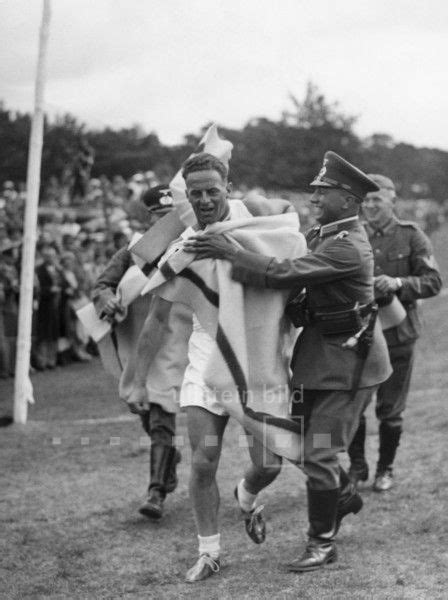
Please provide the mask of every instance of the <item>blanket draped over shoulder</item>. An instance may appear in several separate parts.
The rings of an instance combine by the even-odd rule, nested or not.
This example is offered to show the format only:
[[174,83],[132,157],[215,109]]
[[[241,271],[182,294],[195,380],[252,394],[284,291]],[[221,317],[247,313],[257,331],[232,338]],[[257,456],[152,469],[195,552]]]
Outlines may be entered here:
[[[147,278],[139,267],[135,264],[127,269],[117,286],[116,295],[123,309],[120,320],[111,325],[97,316],[93,302],[78,310],[78,316],[92,337],[96,341],[105,370],[119,381],[119,396],[126,400],[133,388],[135,367],[137,359],[137,343],[145,322],[152,299],[150,295],[140,295],[147,282]],[[179,394],[184,372],[187,364],[187,342],[192,329],[191,322],[191,311],[184,305],[177,303],[172,308],[169,319],[165,325],[162,341],[148,372],[146,386],[149,402],[158,404],[168,412],[174,413],[178,411]]]
[[[243,285],[231,279],[231,264],[226,261],[209,259],[194,261],[194,256],[183,251],[180,242],[175,253],[168,252],[166,261],[162,260],[157,271],[144,289],[171,302],[184,303],[195,313],[201,325],[216,343],[207,363],[203,381],[212,389],[229,414],[238,420],[248,432],[256,436],[272,451],[293,461],[300,461],[301,423],[294,422],[289,416],[289,365],[295,334],[283,315],[288,292],[283,290],[258,289]],[[294,212],[280,215],[231,219],[208,226],[204,231],[222,234],[242,248],[281,259],[302,256],[306,251],[306,243],[299,231],[298,217]]]

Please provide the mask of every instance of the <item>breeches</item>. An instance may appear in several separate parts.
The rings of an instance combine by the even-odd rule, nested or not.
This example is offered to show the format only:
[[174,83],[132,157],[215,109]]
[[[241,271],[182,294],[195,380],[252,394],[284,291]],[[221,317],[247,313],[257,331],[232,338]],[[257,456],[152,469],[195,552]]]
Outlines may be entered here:
[[339,479],[340,471],[338,456],[340,452],[346,451],[357,429],[360,417],[369,403],[376,387],[363,388],[357,392],[356,396],[352,401],[350,390],[304,390],[302,396],[302,402],[295,402],[293,406],[293,417],[302,417],[304,429],[303,454],[303,469],[308,479],[308,485],[311,489],[320,490],[331,490],[339,487],[340,483]]
[[410,385],[414,356],[415,342],[389,347],[389,351],[390,359],[393,371],[390,377],[383,383],[379,387],[377,392],[376,411],[377,418],[382,422],[386,422],[391,427],[401,427],[403,421],[402,414],[405,408]]
[[173,438],[175,434],[176,414],[165,411],[159,404],[151,403],[148,411],[144,411],[140,416],[143,428],[150,438],[153,444],[160,444],[166,446],[173,446]]

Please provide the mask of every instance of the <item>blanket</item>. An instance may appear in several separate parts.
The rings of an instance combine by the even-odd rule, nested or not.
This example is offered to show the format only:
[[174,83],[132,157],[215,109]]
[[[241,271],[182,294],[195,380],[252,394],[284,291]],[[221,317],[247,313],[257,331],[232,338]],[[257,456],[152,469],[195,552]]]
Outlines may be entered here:
[[[137,358],[137,341],[146,319],[152,298],[150,295],[141,296],[141,292],[148,279],[137,265],[132,265],[124,274],[117,287],[116,295],[123,308],[120,319],[112,325],[108,322],[99,318],[92,302],[77,311],[77,315],[92,338],[96,341],[103,365],[106,371],[119,381],[119,396],[125,400],[130,394],[133,387],[134,371]],[[187,363],[187,341],[191,331],[191,313],[184,305],[174,304],[168,322],[166,323],[162,342],[148,373],[146,384],[149,402],[158,404],[168,412],[174,413],[178,411],[178,399],[183,376]]]
[[[130,268],[118,285],[117,295],[124,309],[122,319],[112,327],[108,322],[98,318],[94,305],[90,303],[77,311],[77,315],[89,334],[97,343],[105,370],[119,379],[119,396],[126,399],[131,392],[138,339],[149,308],[150,300],[148,296],[139,296],[142,289],[147,282],[146,274],[152,269],[152,264],[166,249],[171,242],[187,227],[196,223],[196,219],[185,192],[185,183],[180,170],[170,182],[170,187],[174,202],[174,210],[163,217],[142,236],[135,234],[128,248],[132,250],[136,266]],[[191,333],[191,315],[184,305],[174,304],[165,331],[164,338],[148,374],[147,383],[148,398],[151,403],[159,403],[166,411],[175,412],[178,408],[178,398],[181,380],[185,371],[187,356],[181,356],[184,350],[183,343],[188,341],[185,337]],[[192,156],[200,152],[208,152],[228,164],[233,146],[229,141],[223,140],[219,137],[216,124],[212,124],[205,133]]]
[[[145,290],[172,302],[183,302],[195,313],[201,325],[216,342],[215,349],[210,356],[204,375],[205,382],[214,392],[229,414],[238,420],[248,432],[256,436],[270,450],[295,462],[301,461],[301,423],[295,423],[289,416],[289,363],[295,335],[283,314],[288,291],[245,287],[231,278],[231,264],[226,261],[206,259],[194,262],[194,256],[183,251],[179,241],[176,250],[160,262],[158,271],[151,277]],[[298,214],[288,213],[274,216],[238,218],[210,225],[203,231],[221,233],[238,245],[254,252],[279,258],[300,257],[306,252],[306,243],[299,231]]]

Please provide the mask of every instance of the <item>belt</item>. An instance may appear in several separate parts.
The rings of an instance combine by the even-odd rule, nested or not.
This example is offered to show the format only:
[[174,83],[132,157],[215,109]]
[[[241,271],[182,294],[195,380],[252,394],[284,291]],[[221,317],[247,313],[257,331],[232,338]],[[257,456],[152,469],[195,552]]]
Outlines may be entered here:
[[352,313],[355,310],[362,319],[370,315],[374,306],[376,306],[376,302],[374,301],[364,305],[360,305],[357,303],[354,305],[340,305],[323,307],[316,310],[310,310],[310,319],[311,323],[324,322],[332,318],[337,317],[341,318]]

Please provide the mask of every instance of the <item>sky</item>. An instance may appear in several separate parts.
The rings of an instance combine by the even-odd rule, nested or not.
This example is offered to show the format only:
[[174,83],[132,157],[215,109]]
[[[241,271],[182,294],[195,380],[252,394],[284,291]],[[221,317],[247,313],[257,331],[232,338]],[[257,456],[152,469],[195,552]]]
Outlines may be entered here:
[[[141,126],[146,132],[156,132],[163,144],[179,144],[186,133],[198,133],[202,126],[212,121],[230,128],[242,128],[252,117],[279,119],[283,110],[291,109],[289,93],[302,100],[308,80],[316,84],[329,102],[338,102],[344,113],[359,116],[354,131],[363,138],[374,133],[390,134],[394,140],[448,151],[448,128],[446,124],[448,108],[448,1],[442,0],[74,0],[52,0],[52,10],[45,95],[46,110],[50,115],[70,113],[92,128]],[[9,110],[32,111],[34,97],[34,84],[42,6],[41,0],[0,0],[0,98]]]

